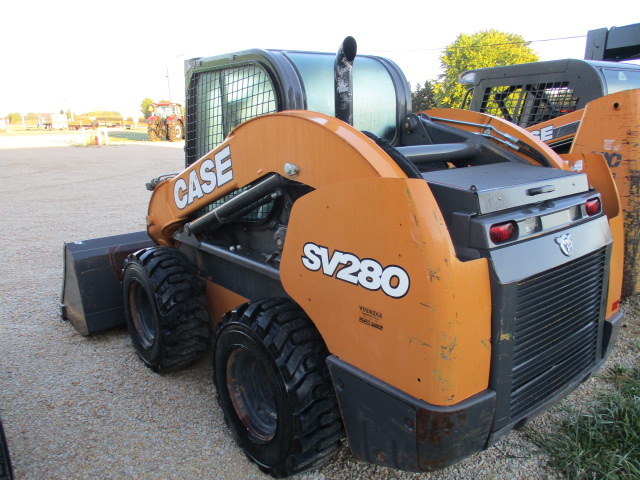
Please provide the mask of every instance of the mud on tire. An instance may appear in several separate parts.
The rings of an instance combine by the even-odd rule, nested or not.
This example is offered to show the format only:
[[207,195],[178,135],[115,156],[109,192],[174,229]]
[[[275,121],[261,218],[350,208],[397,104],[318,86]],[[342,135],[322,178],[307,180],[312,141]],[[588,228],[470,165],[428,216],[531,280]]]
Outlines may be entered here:
[[336,397],[326,363],[328,352],[320,335],[310,320],[298,306],[286,299],[269,299],[245,304],[226,315],[218,331],[214,354],[214,380],[225,419],[236,440],[251,460],[274,477],[287,476],[320,466],[340,447],[343,430]]
[[182,140],[183,136],[183,127],[181,122],[177,121],[168,127],[168,132],[167,136],[169,141],[173,142]]
[[207,350],[210,335],[209,318],[203,294],[203,283],[197,276],[185,256],[176,249],[165,247],[151,247],[132,254],[125,260],[123,280],[124,310],[127,324],[134,348],[146,365],[156,372],[165,372],[186,367],[198,359]]
[[159,141],[160,139],[160,137],[158,133],[155,128],[155,127],[148,129],[148,136],[151,142]]

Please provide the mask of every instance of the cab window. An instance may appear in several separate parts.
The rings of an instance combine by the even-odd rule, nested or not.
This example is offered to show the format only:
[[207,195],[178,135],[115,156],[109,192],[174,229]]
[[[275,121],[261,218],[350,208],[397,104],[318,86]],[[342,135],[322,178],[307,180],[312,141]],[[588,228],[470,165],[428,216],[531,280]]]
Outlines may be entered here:
[[[353,83],[354,97],[353,116],[354,128],[369,131],[387,140],[393,140],[396,133],[396,124],[397,108],[396,91],[388,71],[376,58],[356,57],[353,69]],[[335,117],[334,83],[334,56],[308,53],[288,52],[287,55],[298,69],[304,85],[308,110],[322,113]]]
[[605,77],[607,86],[607,93],[610,94],[632,89],[640,88],[640,70],[637,71],[624,69],[603,69],[603,73]]
[[223,141],[233,128],[246,121],[257,116],[277,112],[277,99],[272,82],[267,72],[260,65],[251,64],[242,66],[197,73],[191,78],[190,87],[187,94],[189,109],[187,117],[187,131],[191,132],[187,141],[187,163],[192,163],[212,150]]

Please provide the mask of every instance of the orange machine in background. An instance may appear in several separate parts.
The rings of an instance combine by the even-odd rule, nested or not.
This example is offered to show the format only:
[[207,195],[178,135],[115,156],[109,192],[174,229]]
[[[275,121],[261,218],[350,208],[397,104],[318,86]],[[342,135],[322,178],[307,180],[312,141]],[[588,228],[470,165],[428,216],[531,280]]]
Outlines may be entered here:
[[[614,178],[620,198],[621,206],[624,216],[624,276],[621,296],[625,297],[640,293],[640,89],[633,89],[610,94],[589,102],[584,109],[527,128],[551,146],[575,154],[599,153],[604,156]],[[573,163],[573,168],[580,169],[580,164]]]

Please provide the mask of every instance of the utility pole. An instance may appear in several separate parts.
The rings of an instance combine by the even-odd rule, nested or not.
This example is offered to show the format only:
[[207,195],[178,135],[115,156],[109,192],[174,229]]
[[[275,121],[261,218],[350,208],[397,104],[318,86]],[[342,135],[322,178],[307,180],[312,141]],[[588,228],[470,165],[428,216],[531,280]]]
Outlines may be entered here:
[[168,99],[170,103],[171,101],[171,96],[170,83],[168,65],[166,68],[166,74],[168,89],[169,98]]

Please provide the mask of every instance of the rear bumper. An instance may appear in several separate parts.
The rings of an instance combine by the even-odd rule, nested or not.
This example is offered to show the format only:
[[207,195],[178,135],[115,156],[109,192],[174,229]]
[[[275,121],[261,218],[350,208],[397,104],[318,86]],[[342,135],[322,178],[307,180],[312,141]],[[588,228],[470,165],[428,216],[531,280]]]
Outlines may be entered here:
[[466,457],[483,449],[490,433],[496,397],[495,392],[486,390],[452,406],[445,407],[432,405],[411,396],[332,356],[327,360],[338,399],[351,450],[355,457],[369,463],[411,472],[430,471],[449,466]]
[[621,309],[609,318],[604,321],[602,357],[605,361],[611,353],[617,341],[622,323],[623,315]]
[[604,362],[614,346],[623,316],[618,312],[605,322],[601,356],[590,368],[568,382],[565,387],[521,417],[496,431],[492,431],[496,409],[497,393],[489,388],[459,403],[449,406],[435,406],[411,396],[332,355],[327,360],[338,399],[345,428],[352,452],[357,459],[373,464],[411,472],[431,471],[447,467],[494,444],[514,429],[521,427],[569,394],[596,371]]

